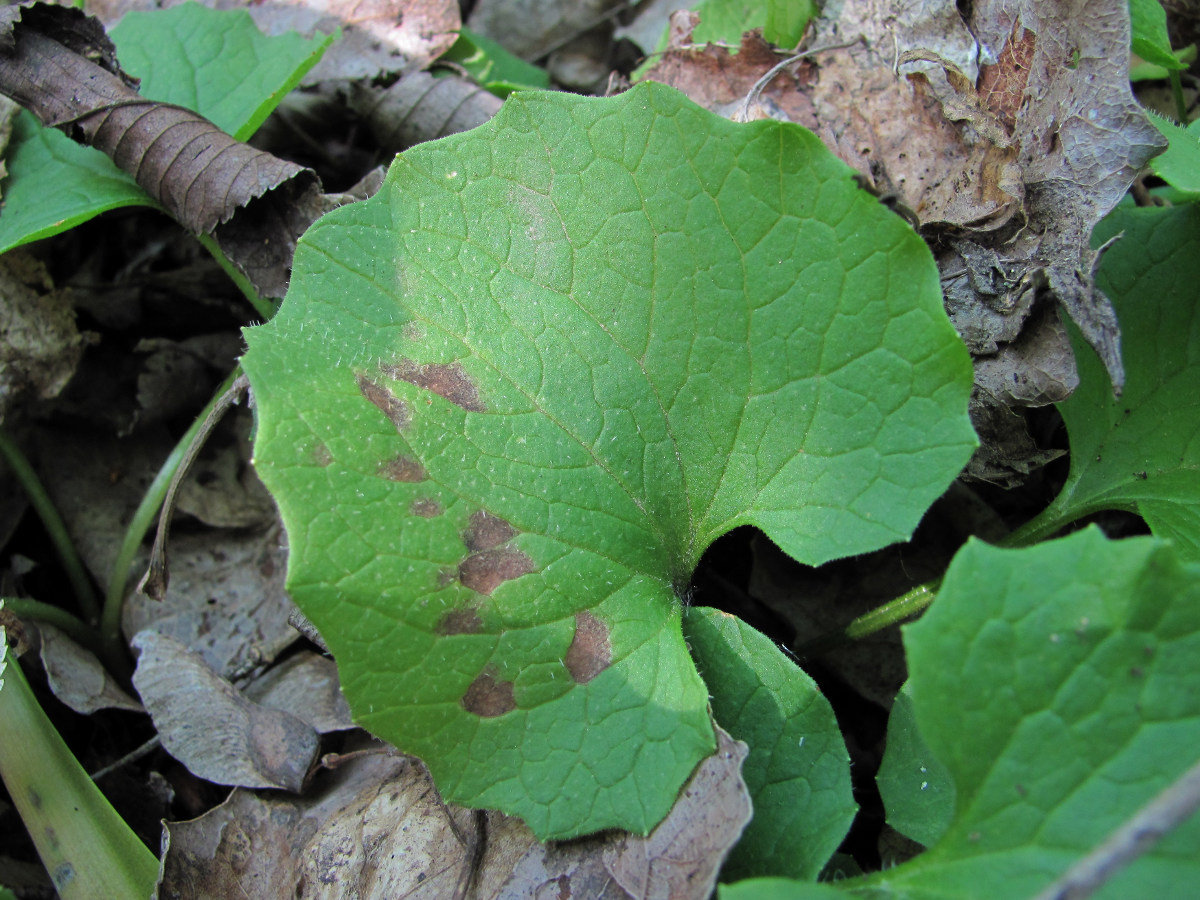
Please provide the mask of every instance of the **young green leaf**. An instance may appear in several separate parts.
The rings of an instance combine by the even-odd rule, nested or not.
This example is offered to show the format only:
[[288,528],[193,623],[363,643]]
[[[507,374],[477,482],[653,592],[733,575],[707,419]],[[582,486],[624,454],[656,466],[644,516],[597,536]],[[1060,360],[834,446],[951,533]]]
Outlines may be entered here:
[[765,4],[758,0],[701,0],[692,7],[700,16],[700,21],[693,34],[693,40],[697,43],[713,42],[726,44],[735,49],[740,45],[742,34],[756,28],[764,28],[767,24],[770,4]]
[[910,691],[906,685],[896,697],[888,722],[885,751],[876,779],[885,808],[887,823],[902,834],[928,847],[937,843],[953,820],[955,805],[955,787],[949,773],[925,743],[917,726]]
[[[1200,736],[1200,673],[1194,664],[1200,653],[1200,565],[1182,562],[1171,544],[1151,537],[1110,542],[1094,526],[1069,537],[1021,550],[1000,550],[973,540],[956,555],[934,604],[920,621],[904,630],[917,724],[932,753],[946,765],[956,785],[955,820],[935,847],[898,868],[837,883],[840,890],[869,897],[937,898],[981,896],[1002,900],[1032,897],[1096,846],[1193,765]],[[1194,817],[1113,877],[1097,897],[1173,897],[1200,877],[1200,817]],[[799,883],[791,893],[779,883],[760,893],[757,881],[747,881],[721,896],[799,898],[828,896]]]
[[299,243],[288,299],[271,323],[248,331],[245,366],[258,402],[257,468],[278,501],[290,538],[289,589],[333,649],[350,703],[361,724],[426,761],[446,799],[520,814],[543,839],[617,827],[644,833],[665,815],[684,779],[713,745],[706,689],[686,652],[679,597],[706,546],[734,526],[756,524],[797,559],[813,564],[902,540],[963,465],[976,442],[964,412],[971,381],[969,359],[942,311],[937,273],[925,245],[906,224],[857,187],[850,170],[800,127],[768,121],[739,125],[709,113],[662,84],[645,84],[610,100],[519,91],[485,127],[414,148],[397,159],[377,196],[327,215]]
[[1200,119],[1184,128],[1157,114],[1150,113],[1150,120],[1170,142],[1166,151],[1152,160],[1150,166],[1158,176],[1176,189],[1190,193],[1200,193]]
[[785,656],[767,637],[735,617],[713,609],[689,607],[684,619],[684,635],[711,694],[711,707],[717,723],[751,748],[741,771],[753,803],[754,816],[723,867],[721,877],[724,882],[767,874],[814,880],[843,839],[857,810],[851,791],[848,753],[832,709],[811,678]]
[[1180,62],[1171,50],[1167,27],[1166,13],[1160,0],[1129,0],[1131,28],[1131,44],[1133,52],[1148,62],[1161,66],[1169,70],[1185,69],[1186,65]]
[[[262,36],[245,10],[218,11],[190,2],[170,9],[129,13],[111,32],[124,71],[141,79],[140,92],[148,98],[184,106],[197,111],[240,140],[246,140],[319,58],[334,37],[306,39],[294,34],[271,37]],[[43,128],[32,115],[24,111],[18,116],[6,160],[5,205],[0,217],[0,251],[62,232],[108,210],[126,206],[154,204],[134,181],[99,150],[79,145],[58,130]]]
[[764,28],[764,39],[785,49],[796,48],[803,37],[809,23],[817,13],[816,4],[811,0],[768,0],[766,22]]
[[1175,539],[1184,558],[1200,559],[1200,358],[1200,309],[1195,300],[1196,285],[1200,282],[1200,206],[1189,204],[1172,208],[1118,208],[1097,226],[1092,241],[1096,245],[1121,232],[1124,236],[1104,254],[1096,283],[1112,301],[1121,323],[1122,351],[1127,378],[1123,395],[1115,399],[1101,365],[1076,334],[1072,335],[1081,381],[1075,394],[1059,406],[1070,437],[1071,470],[1061,492],[1044,512],[1013,535],[1014,544],[1050,534],[1073,520],[1103,509],[1122,509],[1141,514],[1155,534]]
[[551,84],[546,70],[522,60],[497,43],[466,28],[462,28],[455,43],[440,59],[458,64],[481,86],[500,97],[506,97],[515,90],[526,89],[547,89]]

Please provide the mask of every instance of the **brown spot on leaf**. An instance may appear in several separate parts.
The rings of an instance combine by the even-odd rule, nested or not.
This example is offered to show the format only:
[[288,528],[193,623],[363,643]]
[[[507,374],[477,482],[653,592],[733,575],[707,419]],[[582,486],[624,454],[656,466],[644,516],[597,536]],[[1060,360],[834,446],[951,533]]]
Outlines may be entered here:
[[400,455],[393,459],[382,463],[379,468],[379,475],[393,482],[416,483],[428,479],[428,474],[421,462],[413,457],[405,455]]
[[440,618],[435,627],[437,634],[445,635],[476,634],[481,630],[482,623],[476,610],[472,608],[462,608],[448,611]]
[[407,428],[411,421],[411,411],[407,403],[402,399],[394,396],[382,386],[368,379],[363,374],[357,374],[356,379],[361,394],[370,402],[383,412],[399,432]]
[[411,502],[409,509],[410,514],[425,518],[433,518],[442,514],[444,510],[440,502],[431,498],[417,498]]
[[1026,87],[1029,80],[1037,39],[1035,34],[1022,26],[1019,21],[1014,23],[1009,39],[994,65],[981,67],[978,92],[986,106],[998,115],[1011,132],[1014,127],[1019,112],[1025,100]]
[[471,554],[458,567],[458,578],[463,585],[476,592],[489,595],[501,584],[507,581],[535,571],[534,563],[525,553],[512,549],[493,549]]
[[477,386],[469,378],[460,363],[419,365],[410,359],[405,358],[393,365],[380,366],[382,372],[392,378],[405,381],[436,394],[471,412],[483,412],[487,409],[480,399]]
[[582,684],[587,683],[610,666],[612,661],[612,652],[609,627],[603,622],[589,612],[585,611],[576,614],[576,631],[571,644],[563,660],[565,666],[575,681]]
[[467,711],[483,717],[497,717],[515,709],[515,704],[513,683],[497,680],[492,672],[486,669],[470,685],[461,700],[461,704]]
[[316,464],[322,467],[326,467],[332,463],[332,455],[328,448],[324,442],[318,441],[312,452],[312,458]]
[[474,552],[490,550],[503,544],[512,539],[518,532],[510,523],[481,509],[470,517],[467,529],[462,533],[463,541],[469,551]]

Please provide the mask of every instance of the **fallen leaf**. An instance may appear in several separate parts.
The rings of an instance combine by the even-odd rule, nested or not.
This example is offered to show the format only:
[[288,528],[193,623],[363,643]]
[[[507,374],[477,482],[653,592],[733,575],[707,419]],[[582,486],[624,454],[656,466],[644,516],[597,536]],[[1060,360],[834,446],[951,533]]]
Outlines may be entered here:
[[306,723],[292,715],[254,703],[211,669],[201,656],[173,638],[148,630],[136,635],[131,644],[140,655],[133,680],[166,751],[197,777],[219,784],[249,787],[270,787],[299,792],[320,746],[316,732]]
[[[1029,440],[1023,417],[1007,411],[1062,401],[1077,384],[1073,357],[1058,315],[1066,311],[1104,360],[1116,390],[1122,383],[1118,327],[1109,302],[1092,284],[1093,255],[1087,244],[1093,226],[1122,196],[1139,170],[1164,144],[1132,96],[1128,80],[1129,14],[1126,0],[1048,4],[994,0],[970,4],[966,20],[951,0],[911,3],[894,0],[848,0],[819,22],[807,56],[776,76],[766,90],[774,105],[813,131],[888,202],[912,214],[935,247],[950,312],[977,361],[977,390],[972,401],[972,422],[997,438],[984,442],[968,474],[1012,484],[1053,455]],[[728,97],[774,64],[771,56],[732,58],[723,49],[691,47],[682,31],[649,77],[675,85],[713,109],[737,108]],[[725,73],[745,67],[735,81]]]
[[650,900],[705,900],[711,895],[719,866],[750,817],[750,804],[739,772],[747,748],[719,731],[719,750],[699,765],[667,817],[647,838],[615,832],[562,843],[539,843],[521,821],[495,813],[486,814],[443,804],[420,761],[379,752],[348,760],[335,771],[318,776],[308,797],[294,798],[236,790],[224,804],[192,822],[168,823],[160,899],[179,900],[234,896],[377,900],[451,897],[469,885],[472,900],[550,896]]
[[93,653],[78,644],[60,629],[48,623],[37,621],[36,626],[41,639],[40,658],[51,690],[57,698],[76,712],[85,715],[104,709],[119,709],[142,712],[143,706],[130,696],[116,683]]
[[308,723],[320,734],[354,728],[349,707],[341,693],[335,662],[314,652],[303,650],[274,666],[247,686],[244,692],[246,697],[263,706],[287,712]]
[[172,580],[165,599],[160,603],[132,590],[123,608],[122,625],[126,635],[133,636],[148,629],[173,638],[201,655],[207,665],[227,677],[236,677],[262,667],[300,637],[287,621],[294,607],[283,588],[287,554],[278,545],[278,532],[269,530],[258,535],[212,529],[197,533],[175,533],[170,544]]
[[0,346],[0,422],[4,421],[24,395],[43,400],[56,396],[72,377],[82,356],[84,341],[77,328],[69,292],[55,288],[43,264],[27,253],[19,252],[0,256]]

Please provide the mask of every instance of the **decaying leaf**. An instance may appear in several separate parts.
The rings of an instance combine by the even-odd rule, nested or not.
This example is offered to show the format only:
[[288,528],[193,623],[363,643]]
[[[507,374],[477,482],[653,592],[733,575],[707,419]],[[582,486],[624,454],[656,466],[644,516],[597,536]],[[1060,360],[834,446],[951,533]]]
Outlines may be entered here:
[[750,818],[750,804],[739,772],[747,748],[720,732],[718,751],[700,764],[667,818],[647,837],[610,833],[563,843],[539,843],[519,820],[494,813],[485,814],[443,804],[419,760],[379,752],[355,758],[314,782],[314,791],[302,799],[238,790],[221,806],[192,822],[170,823],[159,897],[182,900],[229,896],[283,896],[301,898],[439,898],[463,896],[478,900],[520,897],[583,897],[616,900],[704,900],[711,895],[720,864]]
[[21,396],[26,393],[43,400],[58,395],[75,371],[83,352],[83,339],[76,327],[74,312],[67,292],[55,289],[45,268],[41,263],[24,253],[10,253],[0,258],[0,423]]
[[173,638],[199,654],[211,668],[227,677],[238,676],[268,663],[299,637],[287,620],[294,607],[283,588],[285,555],[277,545],[277,534],[270,532],[257,536],[230,531],[209,530],[198,534],[175,534],[171,546],[172,580],[166,598],[159,603],[134,590],[128,597],[123,610],[123,630],[132,636],[149,629]]
[[[1065,310],[1101,356],[1117,391],[1123,382],[1117,323],[1107,299],[1092,286],[1094,256],[1087,243],[1092,227],[1122,196],[1136,173],[1164,144],[1129,91],[1127,64],[1129,41],[1128,4],[1123,0],[1045,4],[991,0],[971,4],[965,20],[954,2],[911,3],[900,0],[849,0],[819,24],[809,55],[775,77],[765,95],[773,108],[812,130],[891,204],[912,213],[937,254],[948,309],[977,361],[972,421],[998,439],[985,442],[967,474],[1005,482],[1016,481],[1049,456],[1029,439],[1022,416],[1009,411],[1065,400],[1077,383],[1074,360],[1058,314]],[[692,49],[679,34],[650,77],[674,85],[715,109],[777,62],[771,55],[730,54],[719,48]]]
[[143,707],[119,686],[92,652],[81,646],[60,629],[48,623],[38,622],[36,626],[41,641],[40,656],[48,684],[56,697],[76,712],[86,715],[102,709],[120,709],[143,712]]
[[135,636],[132,645],[140,653],[133,682],[154,722],[164,748],[195,775],[218,784],[300,790],[317,753],[319,740],[311,726],[293,715],[252,702],[210,668],[201,656],[176,640],[149,630]]
[[354,729],[349,707],[341,693],[335,664],[331,659],[306,650],[297,653],[269,670],[262,676],[246,687],[245,696],[263,706],[287,712],[308,723],[319,733]]
[[364,83],[353,84],[350,93],[350,103],[355,112],[363,117],[374,138],[384,152],[397,152],[421,142],[472,129],[489,120],[500,108],[503,101],[468,79],[451,75],[435,78],[425,72],[414,72],[386,88]]

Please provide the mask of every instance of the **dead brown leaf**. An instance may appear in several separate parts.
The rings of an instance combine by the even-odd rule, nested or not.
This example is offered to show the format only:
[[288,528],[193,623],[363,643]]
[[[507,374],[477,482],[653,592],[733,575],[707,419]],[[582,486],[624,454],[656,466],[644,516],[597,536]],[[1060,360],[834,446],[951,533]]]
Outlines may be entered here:
[[320,741],[313,728],[293,715],[252,702],[210,668],[199,655],[176,640],[151,630],[136,635],[132,643],[139,656],[133,682],[150,714],[165,750],[196,776],[217,784],[252,787],[273,787],[299,792],[316,757]]
[[60,629],[48,623],[37,622],[36,627],[41,643],[39,654],[48,684],[55,696],[77,713],[87,715],[102,709],[119,709],[142,712],[144,708],[119,686],[92,652],[81,646]]
[[719,731],[719,750],[699,766],[668,817],[647,837],[611,833],[565,842],[539,844],[521,821],[494,813],[485,814],[442,804],[426,770],[417,760],[379,752],[354,758],[315,781],[315,791],[302,799],[237,790],[225,804],[193,822],[168,824],[169,841],[159,897],[175,900],[221,896],[355,898],[502,898],[558,896],[644,900],[674,898],[703,900],[712,893],[718,868],[750,817],[750,802],[739,773],[747,748]]
[[300,637],[287,622],[294,606],[284,590],[286,555],[278,545],[277,532],[249,536],[235,531],[209,529],[197,534],[177,533],[171,540],[172,580],[162,603],[132,590],[124,605],[122,623],[125,634],[131,636],[148,629],[170,636],[201,655],[209,666],[226,677],[237,677],[261,668]]
[[83,338],[77,330],[69,293],[55,288],[44,266],[26,253],[14,250],[0,258],[0,423],[24,394],[42,400],[56,396],[74,374],[83,352]]

